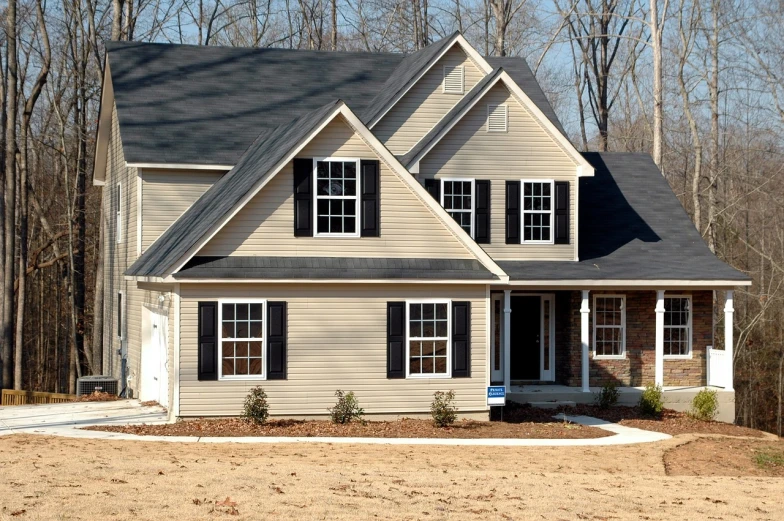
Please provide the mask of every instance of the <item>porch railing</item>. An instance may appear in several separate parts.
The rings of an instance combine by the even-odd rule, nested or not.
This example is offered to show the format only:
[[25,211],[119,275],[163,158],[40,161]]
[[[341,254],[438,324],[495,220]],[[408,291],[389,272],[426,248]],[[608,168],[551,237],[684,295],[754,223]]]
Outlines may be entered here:
[[70,402],[77,398],[77,396],[68,394],[27,391],[20,391],[3,389],[1,394],[0,405],[5,406],[19,405],[38,404],[63,403]]
[[726,351],[713,348],[713,346],[707,346],[707,383],[709,386],[722,387],[727,387],[729,371],[732,363],[726,355]]

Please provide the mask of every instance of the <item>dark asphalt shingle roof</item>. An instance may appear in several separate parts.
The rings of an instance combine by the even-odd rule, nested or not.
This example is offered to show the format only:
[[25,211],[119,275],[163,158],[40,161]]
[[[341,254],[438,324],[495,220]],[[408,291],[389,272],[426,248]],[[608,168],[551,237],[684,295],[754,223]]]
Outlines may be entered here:
[[201,279],[340,279],[352,280],[373,279],[481,280],[498,279],[478,261],[467,259],[376,258],[289,257],[229,256],[231,257],[195,257],[180,271],[173,276],[178,280]]
[[709,249],[650,156],[646,154],[618,153],[583,153],[584,157],[595,167],[595,176],[580,178],[579,213],[579,262],[525,261],[499,261],[499,266],[515,281],[540,280],[663,280],[746,281],[750,278],[719,260]]
[[336,100],[287,124],[270,131],[263,132],[241,157],[233,169],[223,176],[211,187],[158,238],[126,271],[126,275],[139,276],[162,276],[214,225],[242,200],[245,195],[277,164],[319,124],[341,104],[341,100]]
[[[263,129],[276,128],[339,97],[358,114],[381,101],[377,99],[386,84],[402,79],[401,67],[409,74],[419,66],[418,62],[450,40],[451,36],[414,54],[336,52],[280,49],[257,49],[130,42],[107,42],[107,52],[126,161],[133,163],[210,164],[219,165],[234,164]],[[490,63],[504,68],[553,122],[560,126],[551,107],[523,58],[488,58]]]

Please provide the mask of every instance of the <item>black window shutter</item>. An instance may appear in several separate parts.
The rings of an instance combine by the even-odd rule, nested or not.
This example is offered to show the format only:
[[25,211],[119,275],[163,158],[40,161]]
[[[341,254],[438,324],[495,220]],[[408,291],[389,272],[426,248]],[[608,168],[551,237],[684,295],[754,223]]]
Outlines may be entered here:
[[360,164],[361,178],[361,237],[380,237],[380,162],[377,160],[361,160]]
[[491,198],[490,194],[491,182],[488,180],[477,180],[475,183],[476,196],[475,205],[475,218],[474,229],[475,241],[480,244],[488,244],[491,242],[490,229],[490,206]]
[[268,310],[267,315],[267,380],[285,380],[287,377],[287,306],[286,302],[273,302],[271,301],[267,303]]
[[426,189],[435,200],[441,203],[440,195],[440,191],[441,183],[439,179],[434,179],[425,179],[425,183],[424,185]]
[[506,244],[521,244],[520,229],[520,206],[521,202],[520,191],[520,181],[506,181],[506,199],[505,203],[506,213]]
[[310,236],[314,235],[312,214],[313,202],[313,160],[309,158],[295,158],[293,162],[294,178],[294,184],[293,188],[294,196],[294,237]]
[[406,315],[405,302],[387,302],[387,378],[405,378],[406,374],[405,365],[405,347]]
[[569,244],[569,181],[560,181],[555,183],[555,229],[554,242],[557,244]]
[[453,302],[452,307],[452,377],[470,377],[470,364],[471,360],[470,337],[471,328],[470,321],[470,302],[466,301]]
[[218,302],[198,302],[198,380],[203,381],[218,380],[218,375],[217,316]]

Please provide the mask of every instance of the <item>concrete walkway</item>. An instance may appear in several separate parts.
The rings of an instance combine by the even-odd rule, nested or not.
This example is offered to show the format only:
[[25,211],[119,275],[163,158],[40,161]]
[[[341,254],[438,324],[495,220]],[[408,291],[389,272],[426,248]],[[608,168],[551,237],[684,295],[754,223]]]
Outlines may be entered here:
[[[579,439],[448,439],[426,438],[359,438],[337,437],[200,437],[144,436],[111,432],[82,430],[81,427],[100,425],[160,424],[167,423],[166,411],[160,406],[142,406],[135,400],[122,400],[114,402],[88,402],[69,404],[0,407],[0,436],[11,434],[38,434],[87,439],[150,441],[188,443],[323,443],[346,444],[415,445],[473,446],[604,446],[646,443],[670,439],[671,435],[628,427],[585,416],[567,416],[568,421],[609,431],[614,435],[601,438]],[[560,413],[555,419],[564,419]]]

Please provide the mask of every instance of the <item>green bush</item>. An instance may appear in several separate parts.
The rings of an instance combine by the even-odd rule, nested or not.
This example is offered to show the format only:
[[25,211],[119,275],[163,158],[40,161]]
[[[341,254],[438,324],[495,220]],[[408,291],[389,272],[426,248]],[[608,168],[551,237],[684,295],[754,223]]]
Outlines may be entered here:
[[664,406],[661,386],[657,385],[647,385],[640,398],[638,405],[642,413],[651,416],[658,416],[662,413]]
[[431,407],[431,413],[435,427],[446,427],[454,423],[457,418],[457,408],[452,405],[455,395],[455,391],[451,390],[447,392],[438,391],[434,393],[434,398]]
[[268,419],[268,407],[267,396],[262,387],[253,387],[245,399],[243,412],[242,416],[247,422],[251,422],[257,424],[262,424]]
[[710,421],[714,419],[718,413],[718,395],[717,391],[708,389],[703,389],[696,394],[692,402],[691,416],[699,420],[706,421]]
[[333,423],[340,424],[346,424],[355,420],[362,421],[362,417],[364,413],[364,409],[360,407],[357,399],[352,391],[345,393],[341,390],[337,390],[335,393],[337,400],[335,407],[328,409]]
[[608,383],[602,387],[602,389],[594,395],[594,404],[603,409],[606,409],[617,404],[619,397],[619,392],[616,383]]

